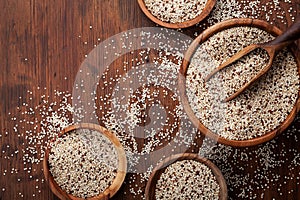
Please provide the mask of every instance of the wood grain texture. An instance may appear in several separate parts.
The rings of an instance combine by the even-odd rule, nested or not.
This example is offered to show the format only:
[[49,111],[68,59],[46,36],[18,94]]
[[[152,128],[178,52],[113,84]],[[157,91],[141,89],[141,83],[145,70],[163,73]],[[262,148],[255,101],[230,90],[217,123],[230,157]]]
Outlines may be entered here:
[[[51,191],[48,185],[39,183],[43,177],[42,164],[38,166],[31,165],[36,170],[29,174],[25,171],[21,153],[10,159],[4,157],[11,155],[19,146],[26,145],[26,140],[17,137],[13,130],[16,122],[12,120],[10,113],[17,116],[21,115],[20,109],[25,109],[24,103],[35,106],[40,104],[42,95],[47,95],[50,102],[59,98],[53,94],[55,90],[72,91],[75,77],[81,64],[85,59],[85,55],[94,49],[94,45],[120,32],[139,27],[157,26],[152,21],[148,19],[140,9],[137,1],[129,0],[7,0],[0,0],[0,70],[0,128],[1,132],[0,143],[1,148],[0,157],[0,200],[21,199],[54,200],[58,199]],[[259,199],[261,193],[266,194],[260,199],[280,199],[284,197],[291,199],[300,199],[299,180],[295,179],[281,179],[272,185],[272,187],[265,190],[254,185],[254,190]],[[254,158],[242,168],[234,167],[235,159],[234,155],[229,156],[233,166],[232,171],[242,173],[249,173],[254,177],[257,172],[253,169],[258,165],[259,159]],[[299,141],[279,135],[275,141],[284,142],[285,146],[280,146],[275,150],[277,155],[281,154],[281,149],[300,146]],[[113,199],[119,200],[126,199],[141,199],[131,193],[129,184],[124,184]],[[273,171],[283,176],[292,176],[291,173],[300,173],[299,166],[294,169],[283,166]],[[194,38],[194,32],[202,33],[203,28],[190,27],[183,32]],[[233,188],[228,191],[228,196],[238,200],[238,189]],[[128,174],[124,182],[128,183],[133,176],[138,183],[141,178],[139,174]],[[280,18],[276,18],[275,25],[284,30],[288,26],[282,23]],[[287,7],[283,7],[288,24],[292,23]],[[299,14],[300,2],[297,0],[293,2],[293,7]],[[18,168],[18,173],[11,174],[8,170],[4,176],[5,169]],[[123,63],[117,60],[114,64],[115,69]],[[252,147],[246,150],[250,153],[258,149],[256,147]],[[286,160],[291,158],[288,154],[278,158]],[[146,183],[142,182],[138,186],[145,190]],[[300,130],[300,123],[295,121],[294,126]],[[29,129],[30,124],[24,124],[24,129]],[[32,95],[29,95],[28,90],[32,91]],[[293,190],[292,194],[287,192]],[[265,16],[258,16],[259,19]],[[283,188],[279,192],[278,188]]]

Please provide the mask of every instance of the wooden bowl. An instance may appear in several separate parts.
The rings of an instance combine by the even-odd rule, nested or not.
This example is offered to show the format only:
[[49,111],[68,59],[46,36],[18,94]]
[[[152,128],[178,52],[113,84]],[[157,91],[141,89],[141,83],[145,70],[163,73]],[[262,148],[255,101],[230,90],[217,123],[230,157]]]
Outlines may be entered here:
[[[244,18],[245,19],[233,19],[221,22],[211,27],[206,30],[201,34],[193,41],[185,54],[178,78],[179,78],[179,89],[180,95],[182,99],[183,106],[186,112],[190,119],[197,128],[202,133],[206,136],[213,139],[222,144],[237,147],[244,147],[257,145],[268,141],[272,139],[281,133],[291,124],[299,110],[300,101],[299,100],[300,92],[299,90],[297,100],[292,110],[284,121],[277,128],[258,137],[252,139],[244,140],[232,140],[221,137],[204,126],[200,120],[196,116],[190,106],[188,100],[186,93],[185,79],[188,67],[189,67],[190,61],[199,44],[203,43],[210,37],[216,33],[229,28],[241,26],[246,26],[259,28],[268,32],[274,36],[281,35],[282,31],[276,27],[266,22],[261,20]],[[298,72],[300,75],[300,58],[296,56],[296,50],[297,48],[295,44],[290,46],[293,53],[298,66]]]
[[197,154],[189,153],[181,153],[183,154],[179,154],[173,155],[165,159],[155,167],[150,176],[146,186],[145,192],[145,196],[146,200],[155,200],[155,191],[157,182],[159,179],[161,175],[169,165],[176,162],[177,161],[188,160],[192,160],[197,161],[204,164],[211,169],[220,187],[220,189],[219,200],[226,200],[228,197],[227,187],[226,182],[220,170],[209,160],[207,158],[201,157]]
[[196,18],[186,21],[179,23],[170,23],[162,21],[154,16],[147,8],[145,4],[144,0],[137,0],[139,5],[141,9],[148,18],[157,24],[158,24],[164,27],[169,28],[177,29],[182,28],[186,28],[194,25],[200,22],[207,17],[212,10],[216,2],[216,0],[207,0],[207,2],[204,8],[200,14]]
[[[97,131],[105,136],[114,144],[116,151],[118,155],[118,168],[116,176],[111,185],[102,193],[98,195],[93,197],[87,198],[89,200],[102,200],[111,198],[120,188],[124,181],[126,175],[127,165],[127,161],[126,157],[125,152],[120,142],[116,136],[112,133],[106,129],[100,126],[95,124],[85,123],[73,125],[67,127],[61,131],[58,137],[60,137],[65,134],[69,133],[71,131],[78,129],[88,129]],[[45,151],[45,155],[43,163],[43,169],[45,178],[48,183],[50,188],[54,194],[58,197],[63,200],[71,199],[72,200],[83,200],[83,198],[79,198],[67,193],[63,190],[61,188],[55,181],[52,175],[49,170],[49,163],[48,163],[50,148]]]

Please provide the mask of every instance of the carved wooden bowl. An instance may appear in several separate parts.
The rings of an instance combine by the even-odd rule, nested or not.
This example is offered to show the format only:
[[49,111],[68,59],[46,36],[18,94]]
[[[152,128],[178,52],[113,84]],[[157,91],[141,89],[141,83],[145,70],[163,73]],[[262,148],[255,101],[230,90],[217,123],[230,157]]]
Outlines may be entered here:
[[[272,139],[281,133],[291,124],[299,110],[300,101],[299,100],[300,93],[298,91],[298,96],[296,102],[291,111],[282,123],[276,128],[271,131],[267,132],[260,136],[249,139],[243,140],[239,140],[227,139],[218,135],[207,128],[196,116],[189,104],[188,98],[186,94],[186,77],[189,66],[191,59],[199,44],[203,43],[210,37],[216,33],[226,29],[234,27],[243,26],[255,27],[263,30],[269,33],[274,36],[281,35],[282,31],[276,27],[264,21],[255,19],[250,19],[246,18],[244,19],[233,19],[222,22],[214,25],[206,30],[195,39],[190,46],[185,55],[184,60],[182,64],[178,78],[179,78],[179,87],[180,95],[182,99],[183,106],[193,124],[197,127],[200,132],[206,136],[213,139],[222,144],[228,145],[236,147],[244,147],[257,145],[268,141]],[[298,66],[298,74],[300,74],[300,59],[297,55],[297,48],[295,44],[291,44],[289,49],[291,49]]]
[[[214,176],[215,176],[220,188],[219,195],[219,200],[225,200],[228,198],[228,194],[226,182],[220,170],[209,160],[207,158],[201,157],[197,154],[191,153],[181,153],[183,154],[179,154],[173,155],[165,159],[155,167],[150,176],[146,186],[145,193],[146,200],[155,200],[155,191],[157,182],[161,175],[166,169],[169,165],[176,162],[176,161],[189,160],[193,160],[201,163],[206,165],[206,166],[210,168]],[[195,190],[197,189],[196,187]]]
[[186,28],[194,25],[200,22],[207,17],[212,10],[216,2],[216,0],[207,0],[206,4],[204,8],[200,14],[196,17],[190,20],[181,22],[182,23],[169,23],[161,20],[154,16],[147,8],[145,4],[144,0],[138,0],[138,3],[141,9],[148,18],[157,24],[158,24],[164,27],[169,28],[177,29],[182,28]]
[[[73,125],[67,127],[61,131],[58,137],[60,137],[72,131],[80,129],[87,129],[94,130],[105,136],[114,144],[116,151],[118,155],[118,167],[116,176],[112,183],[104,192],[99,194],[99,195],[87,198],[91,200],[101,200],[108,199],[115,195],[122,185],[126,175],[127,165],[127,161],[124,149],[116,136],[112,133],[106,129],[100,126],[95,124],[85,123]],[[84,198],[79,198],[67,193],[57,184],[49,170],[49,162],[48,164],[49,154],[51,149],[49,147],[45,153],[43,164],[43,169],[45,178],[48,183],[50,188],[55,195],[61,199],[82,200]]]

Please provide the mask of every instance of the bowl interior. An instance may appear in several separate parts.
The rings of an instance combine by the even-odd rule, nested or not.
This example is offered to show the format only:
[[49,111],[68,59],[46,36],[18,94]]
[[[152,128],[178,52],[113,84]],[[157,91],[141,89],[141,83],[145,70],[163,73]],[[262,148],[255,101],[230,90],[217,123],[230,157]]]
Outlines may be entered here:
[[179,23],[169,23],[161,20],[154,16],[147,8],[145,4],[144,0],[137,0],[139,5],[141,9],[148,18],[157,24],[158,24],[164,27],[169,28],[177,29],[182,28],[186,28],[194,25],[200,22],[207,17],[212,10],[216,2],[216,0],[207,0],[206,4],[204,8],[200,14],[196,17],[190,20]]
[[226,182],[221,172],[212,162],[207,159],[196,154],[190,153],[181,153],[183,154],[179,154],[173,155],[167,158],[157,165],[152,172],[147,183],[145,193],[146,200],[154,200],[155,198],[155,191],[157,182],[162,174],[170,164],[174,163],[177,161],[188,160],[192,160],[197,161],[204,164],[209,167],[216,178],[217,181],[220,187],[220,191],[219,198],[221,200],[226,200],[228,196],[227,191],[227,187]]
[[[127,161],[124,149],[116,136],[112,133],[106,129],[100,126],[95,124],[85,123],[78,124],[69,126],[61,131],[58,137],[62,137],[63,135],[67,134],[72,131],[80,129],[87,129],[94,130],[107,137],[113,144],[115,148],[118,155],[118,167],[116,176],[113,181],[111,185],[102,193],[96,196],[88,198],[86,199],[106,199],[113,196],[120,188],[124,180],[126,175],[127,165]],[[61,199],[74,199],[78,200],[83,198],[76,197],[72,195],[67,193],[57,184],[49,170],[49,164],[48,160],[51,149],[50,147],[46,149],[43,163],[43,167],[44,175],[49,186],[53,193]]]
[[[238,147],[244,147],[257,145],[268,141],[272,139],[285,130],[291,123],[295,117],[298,110],[299,104],[299,91],[298,94],[297,100],[292,110],[284,121],[275,129],[260,136],[251,139],[243,140],[236,140],[228,139],[221,137],[207,128],[196,116],[189,104],[188,98],[186,94],[186,77],[188,68],[192,57],[200,44],[204,42],[210,37],[216,33],[222,31],[226,29],[235,27],[244,26],[255,27],[263,30],[269,33],[274,36],[281,35],[282,31],[276,27],[264,21],[255,19],[249,19],[233,19],[222,22],[215,25],[207,29],[194,40],[188,49],[185,55],[180,71],[178,78],[178,85],[184,109],[193,123],[198,129],[202,133],[211,138],[223,144]],[[298,66],[298,74],[300,74],[299,68],[300,64],[300,58],[295,56],[295,46],[291,45],[291,49]]]

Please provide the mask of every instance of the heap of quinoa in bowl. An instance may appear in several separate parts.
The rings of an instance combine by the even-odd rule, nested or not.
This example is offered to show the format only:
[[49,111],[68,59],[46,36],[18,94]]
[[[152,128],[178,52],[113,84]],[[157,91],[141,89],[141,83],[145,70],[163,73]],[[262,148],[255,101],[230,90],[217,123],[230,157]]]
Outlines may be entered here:
[[281,33],[279,29],[260,20],[246,19],[233,19],[231,20],[222,22],[208,29],[198,36],[188,50],[185,59],[181,68],[181,73],[179,77],[179,86],[183,99],[183,104],[190,118],[202,133],[217,140],[221,143],[234,146],[250,146],[259,144],[267,141],[273,138],[284,130],[292,121],[296,115],[299,104],[299,59],[294,56],[293,52],[289,47],[279,51],[270,70],[248,89],[241,94],[236,98],[228,102],[222,101],[229,96],[259,72],[269,60],[268,55],[263,50],[259,49],[242,58],[214,76],[207,82],[203,79],[214,69],[243,48],[251,44],[268,42]]
[[49,184],[50,188],[59,198],[84,199],[91,199],[95,198],[100,199],[113,196],[120,188],[124,180],[126,173],[127,162],[124,150],[116,136],[112,133],[99,125],[85,123],[69,126],[63,130],[58,138],[52,142],[46,151],[43,165],[45,178]]
[[170,28],[186,28],[194,25],[200,22],[207,17],[212,10],[217,0],[171,0],[173,1],[165,0],[138,0],[139,5],[142,10],[149,19],[158,24],[165,27]]
[[146,200],[158,199],[163,200],[172,199],[176,200],[185,199],[213,199],[226,200],[228,196],[226,182],[220,170],[212,162],[205,158],[193,153],[182,153],[180,154],[176,154],[166,158],[155,167],[151,174],[146,186],[145,194]]

